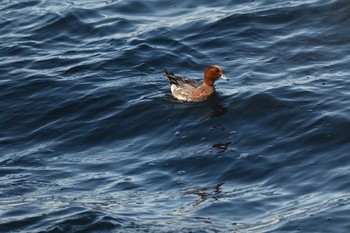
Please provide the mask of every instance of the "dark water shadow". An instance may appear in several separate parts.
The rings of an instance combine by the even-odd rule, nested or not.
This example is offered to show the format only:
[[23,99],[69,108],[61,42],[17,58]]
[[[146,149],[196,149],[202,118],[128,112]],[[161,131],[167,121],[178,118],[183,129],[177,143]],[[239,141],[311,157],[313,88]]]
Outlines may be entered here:
[[195,202],[191,203],[192,206],[196,206],[201,204],[210,199],[217,201],[221,198],[222,188],[222,187],[224,183],[219,183],[215,185],[208,187],[198,187],[186,190],[182,193],[185,195],[194,195],[198,197],[198,198]]

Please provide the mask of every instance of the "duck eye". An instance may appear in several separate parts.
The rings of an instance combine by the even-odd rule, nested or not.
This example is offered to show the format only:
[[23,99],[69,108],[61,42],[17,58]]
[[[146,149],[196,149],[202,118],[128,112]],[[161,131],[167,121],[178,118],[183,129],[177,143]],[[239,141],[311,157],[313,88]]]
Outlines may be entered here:
[[221,71],[217,68],[216,67],[216,72],[219,73]]

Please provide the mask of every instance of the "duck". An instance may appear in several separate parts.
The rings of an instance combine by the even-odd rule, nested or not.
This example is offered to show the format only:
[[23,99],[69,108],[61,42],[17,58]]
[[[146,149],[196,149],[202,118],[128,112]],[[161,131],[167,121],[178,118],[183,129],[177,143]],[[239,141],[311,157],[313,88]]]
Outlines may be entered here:
[[204,78],[203,82],[185,77],[176,76],[173,72],[170,72],[164,69],[164,74],[168,79],[170,83],[170,89],[173,97],[178,100],[182,101],[197,102],[202,101],[206,99],[210,96],[215,93],[215,89],[214,85],[215,81],[221,78],[228,81],[229,79],[224,75],[222,70],[220,66],[214,65],[210,65],[205,68],[204,74]]

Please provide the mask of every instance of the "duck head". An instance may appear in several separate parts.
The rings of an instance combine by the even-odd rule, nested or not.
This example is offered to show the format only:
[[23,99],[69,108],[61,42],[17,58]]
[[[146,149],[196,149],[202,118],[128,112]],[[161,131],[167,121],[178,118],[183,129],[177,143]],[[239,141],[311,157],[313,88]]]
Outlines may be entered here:
[[204,81],[207,85],[212,86],[216,80],[220,78],[224,79],[228,81],[229,79],[224,75],[222,70],[219,66],[213,65],[211,66],[207,66],[205,70],[204,77]]

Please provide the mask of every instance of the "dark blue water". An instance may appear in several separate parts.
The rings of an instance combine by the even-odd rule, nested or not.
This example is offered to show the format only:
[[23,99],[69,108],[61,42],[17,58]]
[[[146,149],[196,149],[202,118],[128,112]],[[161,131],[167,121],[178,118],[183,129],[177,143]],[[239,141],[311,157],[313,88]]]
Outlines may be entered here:
[[[243,1],[239,0],[213,1],[146,1],[128,0],[84,1],[2,0],[0,8],[0,232],[350,232],[350,2],[346,0]],[[201,79],[206,65],[219,64],[231,82],[218,82],[216,95],[206,101],[198,103],[184,103],[171,98],[168,82],[161,72],[166,68],[180,75]]]

